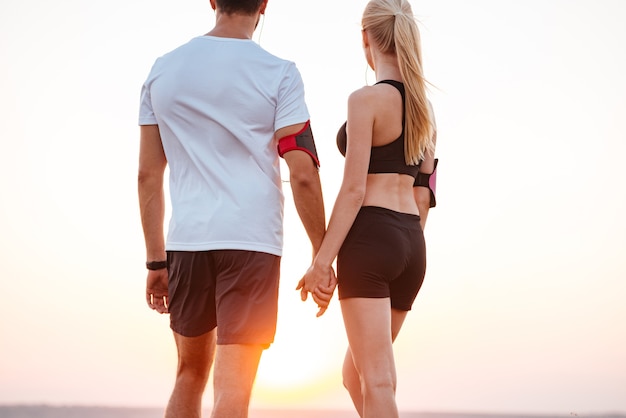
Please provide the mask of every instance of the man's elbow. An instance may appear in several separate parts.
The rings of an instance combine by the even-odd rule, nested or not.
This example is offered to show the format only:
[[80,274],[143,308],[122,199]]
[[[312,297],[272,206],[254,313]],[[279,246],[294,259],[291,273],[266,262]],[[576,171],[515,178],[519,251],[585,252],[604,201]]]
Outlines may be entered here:
[[296,186],[308,188],[312,188],[319,184],[319,174],[317,168],[311,160],[311,163],[300,166],[299,169],[290,171],[290,180],[292,187]]
[[139,186],[145,185],[150,182],[153,177],[153,174],[149,171],[139,169],[137,176],[137,181]]
[[163,182],[163,178],[162,173],[160,173],[156,170],[144,170],[140,169],[138,172],[137,179],[138,187],[141,189],[157,188],[162,187]]

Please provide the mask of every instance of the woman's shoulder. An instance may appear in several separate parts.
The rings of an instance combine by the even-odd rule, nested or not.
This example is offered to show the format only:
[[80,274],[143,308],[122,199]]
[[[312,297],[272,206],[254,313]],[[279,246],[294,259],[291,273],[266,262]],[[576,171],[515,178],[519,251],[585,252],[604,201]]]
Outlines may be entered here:
[[364,86],[354,91],[349,95],[348,100],[349,105],[360,105],[358,104],[371,105],[377,103],[381,97],[381,92],[377,85],[372,86]]

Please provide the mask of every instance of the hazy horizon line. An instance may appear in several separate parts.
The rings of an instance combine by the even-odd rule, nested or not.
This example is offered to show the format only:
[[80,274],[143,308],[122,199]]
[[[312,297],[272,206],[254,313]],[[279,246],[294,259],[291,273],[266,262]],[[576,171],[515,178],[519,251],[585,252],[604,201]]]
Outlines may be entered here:
[[[437,411],[427,410],[399,409],[401,413],[425,418],[432,417],[444,418],[477,417],[535,418],[562,417],[570,417],[575,418],[586,417],[609,418],[626,418],[626,411],[613,411],[609,410],[592,412],[565,412],[561,413],[539,412],[496,412],[441,410]],[[104,410],[129,410],[142,411],[163,410],[166,406],[131,406],[113,405],[70,403],[38,402],[0,402],[0,411],[4,409],[26,409],[30,408],[51,409],[81,409]],[[329,408],[265,407],[250,408],[251,412],[265,413],[270,412],[284,413],[297,412],[303,413],[322,412],[329,414],[355,413],[354,409]]]

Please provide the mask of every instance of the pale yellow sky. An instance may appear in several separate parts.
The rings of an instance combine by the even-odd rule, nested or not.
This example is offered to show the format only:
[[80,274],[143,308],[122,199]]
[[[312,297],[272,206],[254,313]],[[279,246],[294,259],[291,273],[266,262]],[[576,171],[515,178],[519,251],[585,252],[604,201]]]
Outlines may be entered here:
[[[582,414],[626,410],[626,220],[626,175],[623,170],[626,147],[626,25],[626,3],[619,0],[535,0],[520,2],[493,0],[427,0],[411,2],[421,24],[426,75],[437,88],[431,90],[439,128],[438,207],[431,212],[426,231],[429,264],[425,284],[397,342],[398,404],[402,410]],[[3,313],[0,323],[0,402],[147,406],[164,405],[172,387],[176,358],[167,317],[155,314],[144,305],[144,250],[136,199],[137,116],[140,87],[156,57],[210,28],[214,19],[207,0],[62,1],[11,1],[0,2],[0,141],[3,150],[0,168],[0,255],[4,269],[0,279]],[[344,120],[347,95],[373,78],[361,54],[359,18],[366,0],[302,2],[271,0],[259,42],[273,53],[296,62],[303,76],[321,163],[323,186],[329,213],[340,183],[343,161],[334,144],[336,131]],[[341,385],[340,369],[346,341],[337,300],[324,317],[316,319],[313,303],[301,303],[293,288],[308,265],[309,247],[286,188],[286,242],[277,339],[262,361],[252,406],[351,409],[350,400]]]

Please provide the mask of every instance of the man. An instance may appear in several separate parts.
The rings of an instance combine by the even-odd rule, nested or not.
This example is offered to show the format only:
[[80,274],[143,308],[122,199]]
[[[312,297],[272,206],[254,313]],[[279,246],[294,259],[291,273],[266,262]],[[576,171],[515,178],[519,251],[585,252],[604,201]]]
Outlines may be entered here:
[[[283,197],[281,187],[279,155],[286,160],[296,208],[316,253],[325,232],[325,216],[316,154],[301,77],[294,63],[272,56],[252,40],[252,35],[267,5],[267,0],[210,0],[216,14],[216,23],[213,29],[157,59],[142,89],[139,123],[141,127],[138,185],[141,216],[145,239],[148,271],[146,297],[150,307],[161,313],[169,313],[178,353],[178,366],[175,385],[164,417],[200,417],[202,396],[215,357],[213,418],[247,417],[251,392],[262,351],[273,342],[276,325],[279,267],[282,250]],[[164,172],[168,164],[172,212],[166,243],[164,239]],[[330,297],[308,288],[323,313]],[[335,283],[322,283],[321,288]]]

